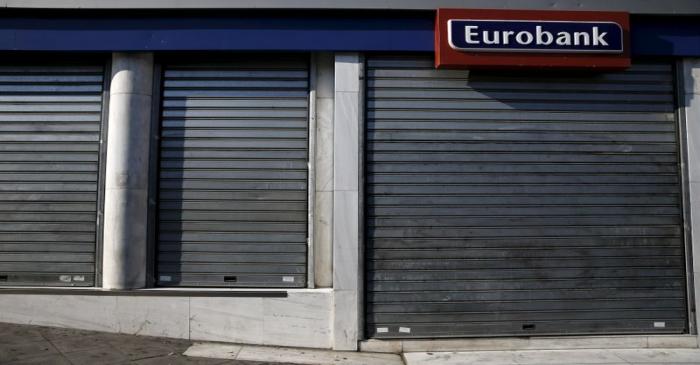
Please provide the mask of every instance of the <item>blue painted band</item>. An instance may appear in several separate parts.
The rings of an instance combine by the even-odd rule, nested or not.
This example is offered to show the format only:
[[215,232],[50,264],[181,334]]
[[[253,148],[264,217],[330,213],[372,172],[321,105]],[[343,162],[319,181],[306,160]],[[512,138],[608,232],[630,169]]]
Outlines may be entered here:
[[427,51],[433,48],[433,17],[380,18],[368,17],[363,18],[347,17],[323,18],[317,17],[147,17],[73,18],[6,18],[0,20],[0,50],[45,51],[177,51],[200,50],[222,51],[227,50],[260,51]]
[[[127,17],[8,17],[0,19],[0,50],[31,51],[295,51],[401,51],[434,52],[434,13],[428,12],[409,15],[367,16],[269,16],[246,17],[212,16],[190,17],[159,16]],[[631,26],[631,51],[633,56],[700,56],[700,19],[693,17],[651,17],[633,18]]]
[[630,26],[631,42],[632,56],[668,56],[691,57],[700,57],[700,18],[694,17],[641,17],[639,18],[633,18]]

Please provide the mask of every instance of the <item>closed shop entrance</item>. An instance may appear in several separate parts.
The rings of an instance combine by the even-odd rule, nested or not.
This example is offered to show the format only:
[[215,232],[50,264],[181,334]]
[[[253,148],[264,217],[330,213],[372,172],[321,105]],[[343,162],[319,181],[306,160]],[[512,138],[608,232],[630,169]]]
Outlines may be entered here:
[[162,286],[263,287],[302,287],[306,285],[307,219],[308,107],[308,59],[304,57],[292,58],[276,55],[260,58],[237,56],[235,61],[203,64],[196,62],[164,65],[160,141],[159,192],[157,259],[157,283]]
[[98,183],[102,123],[104,66],[99,63],[90,65],[63,63],[59,65],[36,65],[24,62],[0,65],[0,285],[57,286],[91,286],[95,285],[97,229]]
[[381,338],[593,334],[676,333],[687,332],[686,291],[679,160],[678,125],[675,114],[673,66],[667,63],[640,63],[623,72],[603,73],[434,70],[432,57],[370,57],[367,62],[366,189],[366,316],[368,336]]

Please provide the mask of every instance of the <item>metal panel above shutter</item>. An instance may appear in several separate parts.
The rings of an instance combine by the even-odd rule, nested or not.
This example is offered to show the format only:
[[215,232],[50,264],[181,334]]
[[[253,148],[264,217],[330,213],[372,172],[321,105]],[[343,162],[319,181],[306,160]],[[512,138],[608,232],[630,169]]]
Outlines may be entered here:
[[165,66],[161,133],[159,198],[158,285],[169,286],[303,287],[306,283],[307,221],[308,105],[308,61],[304,58],[286,58],[277,56],[261,59],[242,57],[245,61],[214,64],[181,64]]
[[680,333],[687,330],[678,134],[675,115],[673,68],[667,64],[638,64],[623,72],[590,74],[488,71],[434,70],[432,58],[380,57],[368,59],[366,187],[367,271],[367,335],[380,338],[571,334]]
[[95,266],[98,178],[104,66],[66,66],[0,65],[0,285],[65,286],[93,286],[95,279]]

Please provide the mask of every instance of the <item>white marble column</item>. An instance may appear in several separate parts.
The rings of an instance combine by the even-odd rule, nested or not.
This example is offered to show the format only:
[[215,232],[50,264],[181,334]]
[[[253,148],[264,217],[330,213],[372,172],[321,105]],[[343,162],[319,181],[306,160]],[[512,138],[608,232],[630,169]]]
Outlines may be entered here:
[[149,151],[153,74],[153,53],[114,53],[112,59],[112,70],[109,107],[105,187],[103,257],[103,287],[107,289],[124,289],[143,288],[146,283],[147,251],[147,228],[149,161]]
[[[690,227],[692,238],[692,255],[693,269],[692,276],[694,283],[694,295],[696,306],[700,297],[700,59],[696,58],[683,60],[682,74],[683,80],[682,104],[685,120],[687,139],[686,144],[690,202]],[[696,313],[695,331],[697,333],[700,322]]]
[[359,171],[360,141],[359,134],[362,112],[362,59],[358,53],[337,53],[335,57],[335,84],[334,129],[333,136],[334,144],[333,167],[333,281],[334,297],[333,342],[335,350],[357,350],[360,315],[359,295],[360,285],[359,256],[360,251],[359,232],[359,188],[360,180]]
[[316,144],[314,160],[315,165],[314,236],[314,252],[315,286],[319,288],[329,288],[333,286],[332,267],[332,249],[333,187],[333,143],[334,69],[334,55],[330,53],[315,53],[316,73]]

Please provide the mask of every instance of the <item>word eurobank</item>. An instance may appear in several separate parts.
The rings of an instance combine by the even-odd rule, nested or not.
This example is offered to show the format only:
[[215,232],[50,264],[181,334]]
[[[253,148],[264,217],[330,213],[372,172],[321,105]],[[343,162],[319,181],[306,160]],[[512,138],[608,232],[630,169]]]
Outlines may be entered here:
[[623,30],[619,24],[612,22],[572,21],[497,20],[454,19],[448,21],[448,40],[451,47],[457,50],[472,50],[498,52],[559,52],[582,53],[588,52],[609,53],[623,53]]

